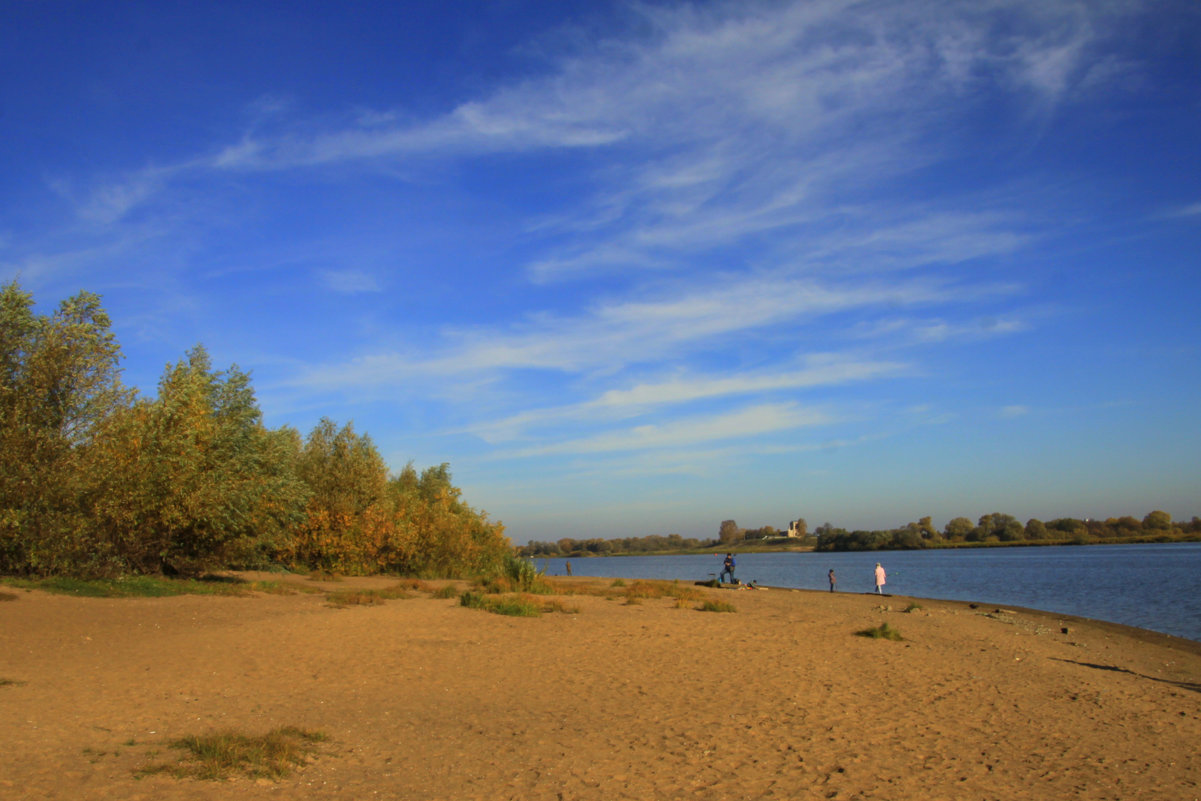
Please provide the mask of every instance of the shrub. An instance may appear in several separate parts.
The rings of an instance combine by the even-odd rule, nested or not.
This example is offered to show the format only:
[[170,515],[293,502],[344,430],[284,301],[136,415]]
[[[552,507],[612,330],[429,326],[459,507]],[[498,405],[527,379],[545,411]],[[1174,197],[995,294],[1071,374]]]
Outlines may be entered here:
[[900,641],[904,640],[899,631],[893,628],[886,622],[885,622],[876,627],[863,630],[856,632],[856,635],[876,639],[886,639],[896,641]]
[[517,557],[511,554],[506,554],[504,565],[504,575],[511,583],[515,590],[538,594],[549,594],[551,589],[544,577],[543,571],[539,570],[532,560]]

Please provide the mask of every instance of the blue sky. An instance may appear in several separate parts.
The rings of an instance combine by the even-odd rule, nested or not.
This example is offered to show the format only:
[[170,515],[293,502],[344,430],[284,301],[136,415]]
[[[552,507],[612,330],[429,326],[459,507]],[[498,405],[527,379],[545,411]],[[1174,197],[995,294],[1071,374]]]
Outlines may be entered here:
[[448,462],[468,501],[506,523],[513,541],[662,534],[715,537],[721,519],[783,528],[791,518],[873,528],[999,511],[1027,517],[1201,514],[1201,143],[1201,7],[1192,2],[838,2],[637,3],[500,1],[489,3],[76,3],[6,2],[0,30],[0,280],[17,279],[46,309],[82,288],[102,294],[124,352],[125,381],[152,395],[164,367],[201,342],[219,365],[250,370],[268,424],[309,430],[324,415],[370,434],[392,467]]

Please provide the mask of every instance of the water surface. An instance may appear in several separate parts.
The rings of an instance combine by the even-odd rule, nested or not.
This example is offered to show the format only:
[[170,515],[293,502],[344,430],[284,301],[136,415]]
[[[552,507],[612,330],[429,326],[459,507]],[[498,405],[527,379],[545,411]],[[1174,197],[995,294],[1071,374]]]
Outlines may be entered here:
[[[1201,543],[1069,546],[824,553],[764,553],[737,555],[737,577],[746,583],[753,580],[765,585],[827,590],[827,571],[834,568],[840,592],[873,592],[873,569],[878,560],[888,571],[887,591],[899,595],[1027,607],[1126,624],[1201,641],[1201,589],[1195,585],[1201,574]],[[608,577],[695,580],[717,577],[724,553],[711,555],[571,558],[574,575]],[[565,559],[537,559],[550,575],[563,575]]]

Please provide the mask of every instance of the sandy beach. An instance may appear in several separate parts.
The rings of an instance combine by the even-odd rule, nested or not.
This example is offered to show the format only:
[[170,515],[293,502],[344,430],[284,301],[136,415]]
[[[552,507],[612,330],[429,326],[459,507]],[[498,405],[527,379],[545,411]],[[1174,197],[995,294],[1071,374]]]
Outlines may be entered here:
[[[703,589],[704,596],[734,605],[733,613],[705,612],[666,596],[632,603],[606,579],[566,579],[559,600],[567,610],[524,619],[490,614],[423,592],[375,606],[331,607],[323,593],[91,600],[4,588],[15,600],[0,602],[0,799],[158,800],[213,799],[756,799],[1123,799],[1201,799],[1201,643],[1046,613],[899,597],[783,590]],[[170,739],[228,729],[253,734],[293,725],[327,734],[310,763],[279,780],[240,777],[222,781],[134,774],[141,767],[171,758]],[[372,578],[325,582],[296,579],[324,591],[390,586],[395,580]],[[902,642],[856,637],[855,632],[886,622],[901,632]]]

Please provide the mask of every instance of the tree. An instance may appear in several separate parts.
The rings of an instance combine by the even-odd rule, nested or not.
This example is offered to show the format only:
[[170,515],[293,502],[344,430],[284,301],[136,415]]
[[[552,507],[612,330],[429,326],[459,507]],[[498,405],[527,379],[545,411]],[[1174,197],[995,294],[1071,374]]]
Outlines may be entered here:
[[1031,518],[1027,523],[1025,527],[1025,538],[1032,540],[1039,540],[1046,539],[1048,535],[1047,529],[1043,522],[1037,519]]
[[740,528],[734,520],[724,520],[719,527],[719,539],[720,543],[728,545],[741,541],[744,536],[744,531]]
[[944,529],[944,533],[947,539],[959,541],[963,541],[974,528],[973,524],[970,519],[963,517],[957,517],[949,520]]
[[97,294],[82,292],[62,302],[51,317],[35,316],[32,296],[11,282],[0,289],[0,570],[54,574],[68,569],[73,554],[90,552],[87,514],[79,507],[80,481],[88,477],[81,466],[84,453],[109,416],[132,401],[132,392],[120,384],[120,352]]
[[91,464],[97,479],[89,489],[88,505],[96,521],[98,553],[104,558],[94,569],[194,574],[238,561],[261,561],[282,544],[297,523],[308,493],[296,475],[298,436],[287,428],[274,433],[264,428],[248,375],[234,367],[224,372],[213,371],[206,349],[198,345],[181,361],[166,368],[154,400],[143,400],[113,417],[96,443]]
[[1169,530],[1172,526],[1172,520],[1169,514],[1160,510],[1156,510],[1149,513],[1144,519],[1142,525],[1144,529],[1157,530]]

